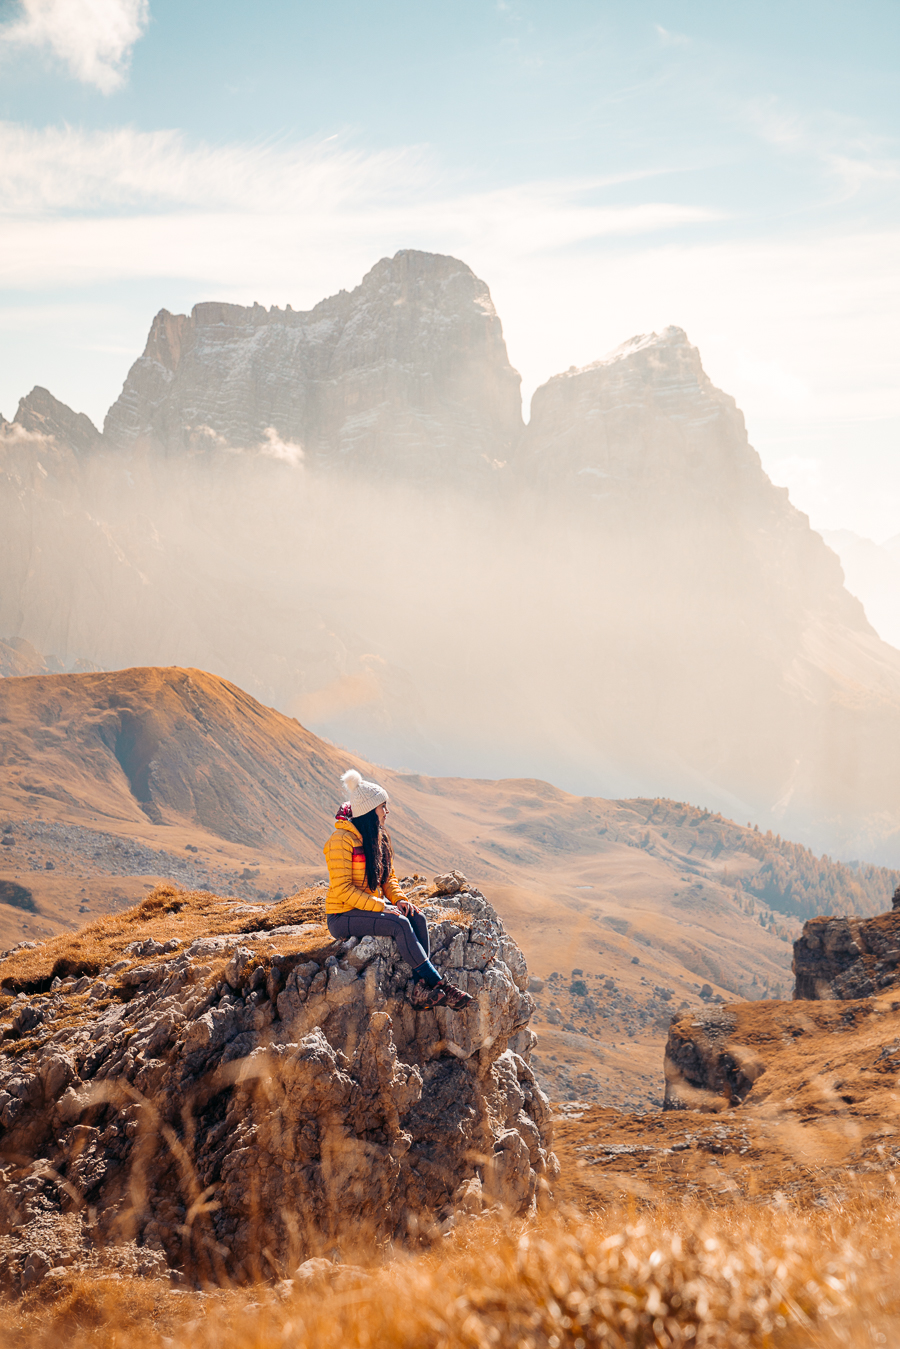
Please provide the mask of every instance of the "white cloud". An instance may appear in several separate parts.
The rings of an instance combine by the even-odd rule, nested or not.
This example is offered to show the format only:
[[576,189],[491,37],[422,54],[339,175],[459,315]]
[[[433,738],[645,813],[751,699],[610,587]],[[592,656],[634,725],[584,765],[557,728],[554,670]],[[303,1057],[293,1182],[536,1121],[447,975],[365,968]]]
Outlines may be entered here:
[[301,463],[304,457],[304,452],[301,446],[296,442],[283,440],[274,427],[267,427],[264,431],[264,442],[258,447],[261,454],[293,465]]
[[686,35],[668,30],[658,23],[653,26],[660,40],[664,46],[682,46],[689,45],[690,40]]
[[750,104],[747,117],[762,139],[782,152],[816,161],[839,184],[843,198],[853,196],[867,183],[896,181],[900,176],[900,161],[890,153],[891,145],[884,137],[874,135],[859,121],[829,112],[816,115],[801,114],[773,98]]
[[235,220],[283,216],[303,228],[340,216],[378,228],[439,227],[463,236],[501,229],[507,247],[532,251],[596,237],[637,234],[723,218],[708,207],[649,201],[629,206],[597,205],[592,200],[601,189],[653,175],[636,172],[611,178],[523,183],[510,188],[472,194],[456,192],[418,146],[369,154],[345,148],[338,138],[297,144],[191,146],[178,131],[140,132],[127,128],[90,134],[71,127],[33,129],[0,122],[0,217],[50,220],[74,211],[92,219],[122,220],[124,212],[224,213]]
[[176,131],[139,132],[127,127],[108,132],[85,132],[68,126],[36,129],[0,122],[0,177],[4,186],[0,212],[30,215],[61,211],[90,211],[93,216],[107,209],[174,208],[246,208],[248,203],[298,210],[324,206],[428,177],[423,154],[414,147],[368,155],[343,148],[335,137],[325,142],[290,145],[191,145]]
[[133,47],[145,31],[149,18],[149,0],[21,0],[21,16],[0,30],[0,41],[14,45],[49,49],[66,64],[76,78],[108,94],[121,87],[125,80]]

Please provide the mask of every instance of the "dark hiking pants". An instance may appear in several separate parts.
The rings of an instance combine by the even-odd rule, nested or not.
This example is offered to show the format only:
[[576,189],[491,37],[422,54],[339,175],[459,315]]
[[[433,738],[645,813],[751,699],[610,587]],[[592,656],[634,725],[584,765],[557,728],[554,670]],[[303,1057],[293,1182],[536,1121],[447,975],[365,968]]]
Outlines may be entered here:
[[402,958],[411,968],[417,969],[430,959],[430,942],[426,919],[421,913],[416,912],[409,918],[387,907],[383,912],[371,910],[357,909],[327,915],[327,926],[334,939],[346,940],[350,937],[360,938],[367,935],[391,937],[395,942]]

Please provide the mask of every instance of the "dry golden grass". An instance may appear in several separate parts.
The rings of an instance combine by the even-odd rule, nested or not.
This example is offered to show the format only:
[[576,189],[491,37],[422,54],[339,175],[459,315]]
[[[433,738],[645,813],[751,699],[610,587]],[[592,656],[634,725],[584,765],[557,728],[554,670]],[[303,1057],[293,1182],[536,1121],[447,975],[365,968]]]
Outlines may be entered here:
[[3,962],[1,971],[4,991],[36,991],[57,976],[95,975],[119,958],[131,942],[149,939],[165,942],[176,938],[184,947],[199,937],[263,930],[312,922],[320,925],[321,931],[293,944],[297,950],[317,949],[332,942],[325,926],[324,891],[318,888],[303,890],[271,907],[250,905],[236,899],[225,899],[210,892],[181,890],[170,884],[161,884],[140,904],[118,914],[103,917],[80,928],[77,932],[60,934],[35,949],[15,952]]
[[8,1349],[124,1349],[139,1340],[146,1349],[261,1349],[288,1344],[319,1349],[421,1349],[425,1346],[491,1349],[498,1345],[548,1349],[643,1349],[647,1346],[704,1346],[708,1349],[844,1347],[895,1345],[900,1339],[900,1255],[896,1203],[883,1199],[875,1203],[860,1200],[828,1214],[749,1206],[714,1212],[667,1203],[644,1210],[613,1208],[587,1218],[572,1213],[516,1222],[481,1219],[464,1226],[431,1252],[400,1256],[370,1269],[334,1266],[304,1288],[260,1286],[250,1289],[174,1294],[161,1285],[75,1276],[50,1296],[46,1284],[3,1311]]

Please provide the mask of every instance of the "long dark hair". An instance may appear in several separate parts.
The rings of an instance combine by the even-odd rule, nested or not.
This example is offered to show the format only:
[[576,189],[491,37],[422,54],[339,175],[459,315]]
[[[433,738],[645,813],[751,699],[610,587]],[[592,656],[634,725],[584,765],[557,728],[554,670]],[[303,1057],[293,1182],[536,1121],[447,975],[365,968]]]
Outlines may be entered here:
[[356,817],[352,817],[352,823],[361,835],[365,854],[367,883],[372,892],[385,883],[390,874],[393,854],[390,837],[374,809]]

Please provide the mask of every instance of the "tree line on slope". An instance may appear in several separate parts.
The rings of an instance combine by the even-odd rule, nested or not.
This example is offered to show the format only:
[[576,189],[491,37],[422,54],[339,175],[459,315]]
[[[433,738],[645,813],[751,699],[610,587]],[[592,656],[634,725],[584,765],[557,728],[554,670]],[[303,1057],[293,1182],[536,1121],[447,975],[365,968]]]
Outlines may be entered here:
[[823,914],[853,914],[867,918],[891,909],[893,893],[900,882],[900,871],[858,862],[845,863],[831,859],[827,854],[818,858],[810,849],[748,824],[745,829],[717,813],[680,803],[658,800],[646,803],[652,807],[646,820],[658,833],[681,846],[690,843],[690,851],[714,860],[724,854],[745,854],[759,861],[756,870],[729,871],[727,865],[722,880],[733,888],[762,901],[772,909],[803,920]]

